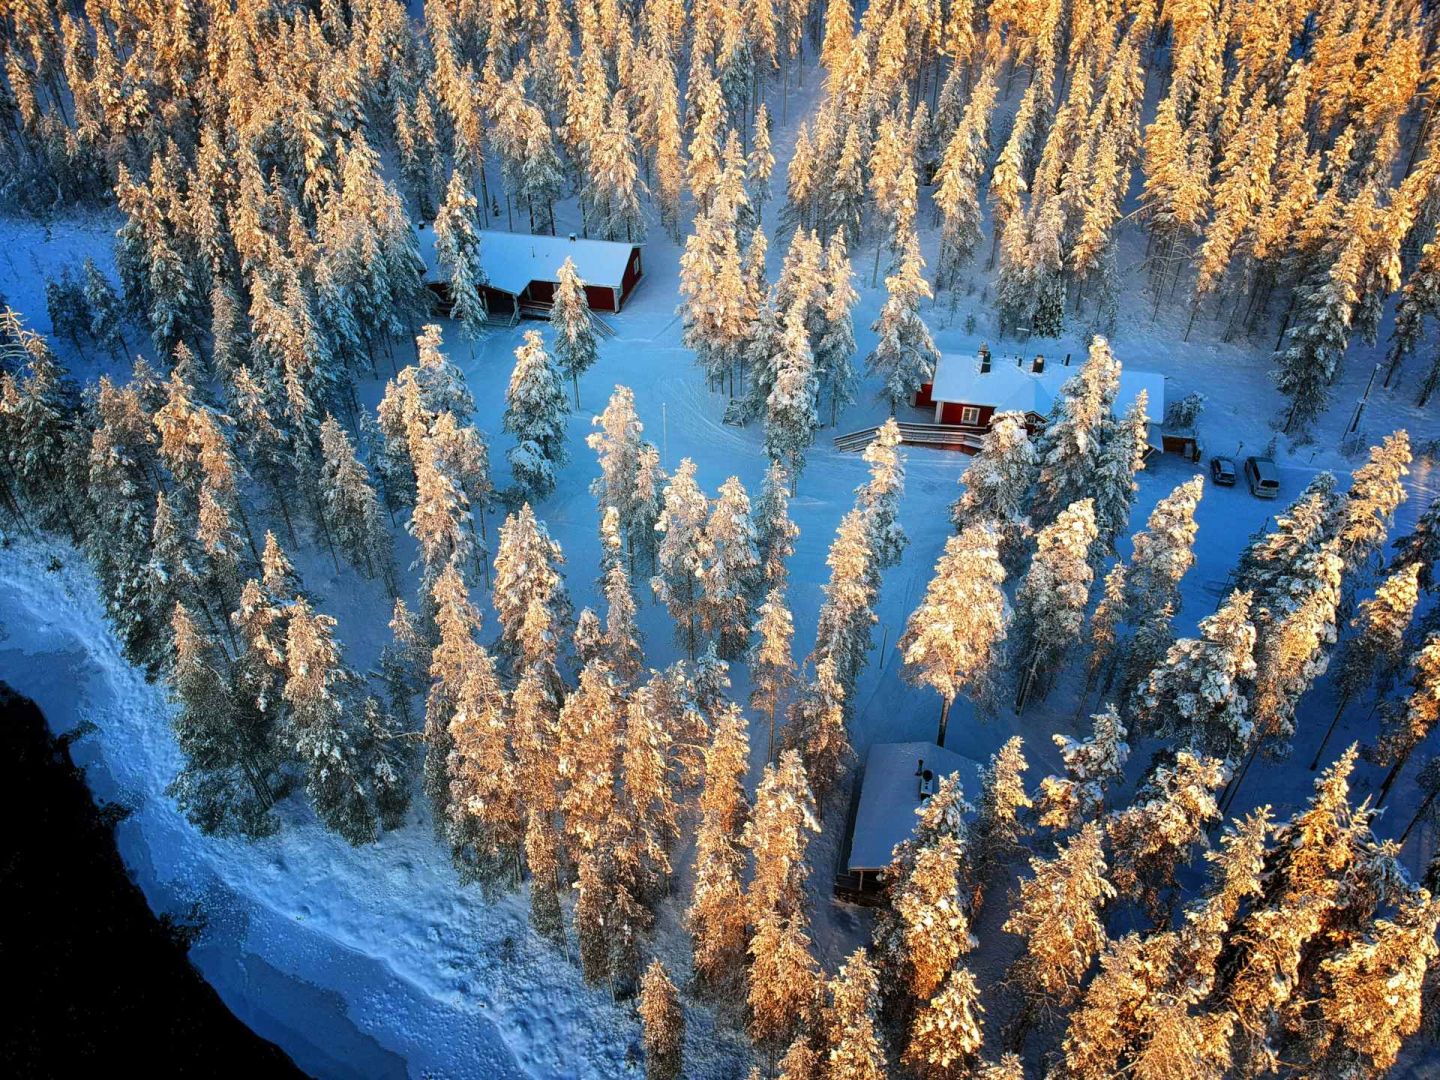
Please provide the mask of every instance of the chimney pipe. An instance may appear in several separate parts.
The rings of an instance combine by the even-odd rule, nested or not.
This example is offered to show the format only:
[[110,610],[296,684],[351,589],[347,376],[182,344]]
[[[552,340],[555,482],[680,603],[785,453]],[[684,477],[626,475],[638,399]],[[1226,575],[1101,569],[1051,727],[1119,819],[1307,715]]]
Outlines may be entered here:
[[572,232],[568,234],[568,240],[573,243],[577,241],[576,233]]
[[980,373],[988,373],[991,369],[991,355],[988,349],[982,347],[979,354],[980,364]]
[[1045,365],[1044,356],[1037,354],[1032,363],[1032,372],[1036,374],[1043,373]]
[[1064,366],[1070,366],[1071,354],[1067,353],[1064,360]]

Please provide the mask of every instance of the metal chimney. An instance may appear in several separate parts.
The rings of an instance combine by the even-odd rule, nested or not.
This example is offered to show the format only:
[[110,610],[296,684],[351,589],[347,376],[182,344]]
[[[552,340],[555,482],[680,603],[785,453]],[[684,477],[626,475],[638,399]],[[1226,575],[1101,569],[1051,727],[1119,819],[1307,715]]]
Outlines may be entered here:
[[1044,373],[1045,362],[1043,355],[1037,355],[1032,362],[1032,372],[1036,374]]

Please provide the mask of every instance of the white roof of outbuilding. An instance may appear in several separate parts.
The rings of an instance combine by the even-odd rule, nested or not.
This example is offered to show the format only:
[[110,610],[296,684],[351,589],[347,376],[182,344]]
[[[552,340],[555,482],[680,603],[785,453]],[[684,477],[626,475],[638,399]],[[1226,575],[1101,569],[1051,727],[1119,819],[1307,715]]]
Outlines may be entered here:
[[920,805],[918,766],[920,762],[938,777],[959,772],[963,789],[971,801],[978,796],[980,788],[980,764],[928,741],[873,744],[867,755],[848,861],[849,871],[872,871],[882,869],[890,864],[894,847],[912,835]]
[[[1044,371],[1038,374],[1032,371],[1033,360],[1027,357],[1020,365],[1012,358],[993,357],[991,371],[981,373],[979,357],[973,355],[943,354],[936,367],[931,396],[936,401],[993,407],[998,411],[1014,410],[1047,417],[1063,384],[1080,370],[1080,365],[1065,366],[1052,358],[1047,358]],[[1165,414],[1164,375],[1134,370],[1122,366],[1119,387],[1113,408],[1117,415],[1123,415],[1143,389],[1147,394],[1147,412],[1152,424],[1158,423]]]
[[[556,282],[558,270],[567,257],[573,260],[583,282],[604,287],[620,288],[635,244],[555,236],[494,231],[480,231],[480,261],[490,287],[517,295],[533,280]],[[420,226],[417,230],[420,253],[425,264],[427,284],[445,281],[437,257],[434,227]]]

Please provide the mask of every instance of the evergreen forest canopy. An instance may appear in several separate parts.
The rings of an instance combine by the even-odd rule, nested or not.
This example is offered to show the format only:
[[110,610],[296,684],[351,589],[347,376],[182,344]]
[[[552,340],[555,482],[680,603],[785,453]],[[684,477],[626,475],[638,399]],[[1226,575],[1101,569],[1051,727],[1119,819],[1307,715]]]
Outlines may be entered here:
[[[0,201],[13,214],[118,210],[117,283],[89,262],[46,284],[52,337],[85,361],[145,351],[127,375],[78,385],[48,340],[8,308],[0,328],[0,506],[16,530],[67,538],[88,557],[126,656],[169,685],[184,766],[170,793],[199,830],[254,837],[288,827],[303,810],[357,846],[421,817],[486,896],[525,887],[535,931],[619,999],[635,998],[651,1077],[682,1075],[686,1009],[709,1008],[749,1033],[765,1075],[850,1080],[905,1070],[924,1077],[1372,1076],[1393,1067],[1406,1037],[1436,1027],[1440,860],[1417,885],[1398,861],[1402,843],[1440,807],[1440,766],[1418,755],[1440,716],[1440,620],[1429,602],[1440,545],[1440,505],[1387,545],[1413,451],[1403,430],[1375,445],[1343,495],[1323,472],[1244,551],[1218,607],[1189,638],[1175,631],[1203,483],[1179,484],[1136,530],[1129,521],[1145,447],[1146,402],[1115,416],[1119,365],[1107,342],[1132,254],[1155,307],[1181,306],[1188,330],[1270,344],[1286,429],[1303,435],[1324,416],[1352,334],[1376,344],[1389,318],[1386,379],[1413,377],[1422,406],[1439,383],[1440,243],[1437,17],[1418,3],[872,3],[680,2],[427,3],[418,23],[397,2],[18,1],[0,15]],[[1040,435],[1001,413],[965,473],[951,537],[898,644],[908,679],[982,712],[1029,708],[1074,685],[1090,735],[1057,738],[1064,770],[1029,786],[1018,736],[992,757],[974,804],[946,777],[893,857],[871,943],[829,973],[814,958],[809,843],[843,799],[857,680],[869,661],[883,572],[902,559],[904,460],[893,419],[864,451],[869,473],[834,535],[814,644],[797,664],[787,574],[797,532],[788,514],[818,428],[856,398],[856,265],[885,290],[865,368],[893,408],[932,372],[938,353],[919,309],[933,295],[952,308],[982,263],[992,269],[998,331],[1049,337],[1078,325],[1092,344]],[[754,501],[735,477],[708,496],[688,459],[668,474],[622,386],[586,440],[594,460],[603,610],[573,611],[561,549],[536,513],[567,461],[568,393],[600,351],[574,265],[561,268],[550,329],[525,333],[506,394],[509,484],[497,482],[470,392],[431,318],[414,224],[433,226],[457,334],[487,333],[480,221],[553,232],[556,205],[574,198],[587,236],[638,241],[653,226],[683,245],[679,283],[685,340],[712,387],[728,382],[739,420],[761,422],[770,469]],[[1224,814],[1256,761],[1290,759],[1300,700],[1329,668],[1339,710],[1373,708],[1381,723],[1364,759],[1419,790],[1414,821],[1388,822],[1348,790],[1362,748],[1336,748],[1295,816]],[[347,666],[339,626],[287,556],[303,547],[376,582],[394,600],[387,647],[373,672]],[[779,179],[773,137],[815,77],[824,89],[794,135],[777,201],[784,265],[768,280],[765,212]],[[1001,905],[1013,962],[1003,985],[982,987],[968,964],[984,904]],[[686,659],[652,670],[635,620],[646,576]],[[653,959],[664,904],[682,909],[689,970]],[[760,783],[750,786],[752,721],[767,743]],[[1155,756],[1133,786],[1125,765],[1142,740]],[[744,663],[752,697],[731,700],[729,665]],[[356,391],[391,368],[373,414]],[[940,256],[926,268],[919,231],[935,225]],[[481,590],[494,613],[492,640],[481,641]],[[682,837],[694,835],[693,868],[678,874]]]

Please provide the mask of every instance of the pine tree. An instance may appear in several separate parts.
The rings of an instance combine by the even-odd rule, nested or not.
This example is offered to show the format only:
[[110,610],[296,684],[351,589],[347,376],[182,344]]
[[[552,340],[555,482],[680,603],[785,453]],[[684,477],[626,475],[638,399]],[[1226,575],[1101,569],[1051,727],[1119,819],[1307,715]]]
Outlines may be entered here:
[[1383,801],[1414,749],[1423,743],[1440,719],[1440,631],[1432,631],[1411,657],[1410,692],[1404,704],[1387,710],[1383,732],[1376,746],[1376,759],[1391,766],[1380,788],[1376,802]]
[[1123,778],[1124,768],[1130,754],[1125,728],[1114,706],[1108,704],[1104,711],[1091,716],[1092,735],[1080,742],[1058,733],[1051,737],[1059,749],[1065,773],[1064,777],[1052,775],[1042,778],[1038,820],[1040,825],[1059,830],[1074,829],[1088,821],[1097,819],[1104,807],[1107,790],[1112,783]]
[[1130,563],[1125,578],[1127,609],[1132,612],[1154,612],[1169,604],[1174,612],[1179,610],[1181,599],[1179,583],[1195,560],[1193,545],[1198,529],[1194,516],[1203,493],[1204,479],[1198,475],[1191,480],[1178,486],[1157,504],[1147,521],[1145,529],[1135,535]]
[[1356,569],[1366,564],[1382,548],[1395,511],[1406,497],[1402,479],[1408,474],[1411,455],[1408,434],[1402,428],[1387,436],[1381,444],[1371,448],[1368,461],[1352,473],[1352,484],[1343,501],[1339,515],[1338,536],[1341,555],[1348,569]]
[[432,681],[426,700],[424,738],[423,788],[430,801],[436,831],[443,832],[447,821],[450,798],[448,759],[453,746],[450,730],[451,720],[459,708],[468,672],[475,666],[480,648],[474,637],[480,626],[480,613],[469,600],[467,586],[458,568],[453,563],[446,566],[436,579],[431,594],[437,638],[432,652],[429,670]]
[[773,385],[766,400],[765,419],[765,448],[771,461],[783,467],[793,487],[805,465],[805,452],[814,440],[814,433],[820,426],[817,410],[819,386],[808,334],[799,311],[793,306],[786,317],[783,331],[779,338]]
[[825,249],[823,274],[824,296],[819,309],[820,330],[817,336],[812,328],[812,345],[819,387],[818,396],[828,396],[830,403],[830,422],[832,426],[837,422],[839,412],[854,400],[856,377],[852,361],[856,346],[852,312],[858,297],[853,285],[853,275],[842,234],[836,231]]
[[879,991],[877,974],[863,947],[855,950],[843,964],[828,985],[829,1002],[824,1011],[823,1020],[829,1046],[828,1059],[828,1074],[859,1080],[882,1080],[887,1074],[886,1053],[879,1020]]
[[784,745],[800,752],[815,792],[819,795],[827,793],[838,779],[845,763],[852,755],[847,726],[847,696],[837,674],[837,665],[832,657],[824,657],[816,664],[814,677],[792,703],[787,716]]
[[1377,919],[1362,939],[1320,962],[1323,991],[1319,1006],[1325,1021],[1321,1036],[1328,1045],[1316,1057],[1334,1073],[1383,1073],[1394,1066],[1404,1039],[1419,1030],[1427,976],[1440,953],[1435,934],[1440,926],[1440,904],[1421,888],[1405,898],[1393,919]]
[[526,666],[539,664],[552,673],[557,666],[558,642],[566,636],[572,609],[561,571],[565,561],[563,551],[527,503],[502,523],[494,566],[492,601],[500,628],[500,649],[506,656]]
[[899,448],[902,436],[892,416],[878,430],[875,437],[862,452],[862,457],[869,466],[870,476],[866,484],[856,490],[856,506],[865,513],[871,536],[871,546],[875,571],[897,566],[909,541],[899,520],[899,503],[903,495],[905,474],[905,459]]
[[363,570],[368,578],[383,574],[388,579],[391,573],[391,537],[382,520],[379,504],[364,467],[359,461],[345,431],[333,417],[327,417],[320,429],[321,466],[320,485],[330,535],[354,565]]
[[1203,837],[1204,830],[1221,815],[1214,792],[1226,782],[1230,772],[1221,761],[1182,750],[1176,754],[1173,764],[1157,767],[1137,791],[1131,805],[1111,816],[1107,829],[1113,852],[1113,884],[1122,895],[1138,895],[1152,919],[1160,922],[1168,912],[1161,896],[1176,888],[1175,872],[1186,860],[1190,848]]
[[942,988],[917,1010],[902,1059],[905,1064],[926,1076],[972,1075],[977,1055],[983,1045],[982,1016],[985,1010],[980,1001],[980,989],[973,974],[962,964],[957,963],[950,971]]
[[1014,735],[993,755],[981,774],[981,790],[969,848],[972,853],[970,874],[975,887],[971,907],[972,919],[977,918],[986,876],[996,863],[1017,848],[1028,827],[1021,814],[1034,805],[1024,790],[1023,773],[1029,770],[1023,754],[1023,739]]
[[447,278],[446,286],[453,316],[470,335],[479,334],[489,315],[480,288],[488,282],[480,260],[479,226],[476,217],[476,198],[458,168],[452,174],[434,224],[436,256]]
[[805,895],[807,832],[819,833],[812,796],[801,759],[794,750],[784,751],[777,766],[767,765],[757,790],[753,811],[744,829],[743,840],[754,856],[754,873],[744,901],[754,930],[749,949],[752,960],[749,990],[751,1036],[761,1044],[785,1044],[803,1019],[813,998],[815,965],[810,953]]
[[753,521],[757,547],[762,567],[764,584],[770,589],[783,588],[787,579],[786,561],[794,552],[794,543],[800,531],[790,520],[788,513],[788,497],[789,481],[784,469],[779,463],[772,460],[767,468],[759,498],[753,505]]
[[783,586],[771,587],[764,603],[757,608],[757,619],[754,629],[756,638],[750,659],[750,676],[753,686],[750,699],[751,708],[769,719],[768,759],[774,758],[777,717],[781,712],[787,693],[796,681],[796,671],[791,649],[794,630],[792,617],[786,607]]
[[660,960],[654,959],[645,971],[638,1010],[643,1025],[647,1080],[675,1080],[682,1074],[685,1021],[684,1012],[677,991]]
[[1341,645],[1335,680],[1338,701],[1335,715],[1312,762],[1312,769],[1317,768],[1327,744],[1346,708],[1353,699],[1373,686],[1382,696],[1389,691],[1404,662],[1405,637],[1419,599],[1418,576],[1421,567],[1413,563],[1398,570],[1382,583],[1373,597],[1361,602],[1358,613],[1350,625],[1356,632]]
[[1100,450],[1097,462],[1094,486],[1099,550],[1114,551],[1116,538],[1126,530],[1138,486],[1134,479],[1137,472],[1144,468],[1144,461],[1149,449],[1149,419],[1147,413],[1148,395],[1142,390],[1122,419],[1113,427]]
[[658,574],[650,581],[656,597],[666,604],[675,625],[677,641],[685,645],[689,657],[694,661],[700,641],[701,621],[704,607],[705,535],[708,501],[695,481],[695,464],[688,458],[683,460],[664,490],[664,508],[654,528],[663,535],[657,548]]
[[1392,572],[1413,564],[1419,567],[1419,585],[1429,592],[1434,585],[1434,567],[1440,556],[1440,499],[1436,499],[1420,516],[1412,532],[1397,538],[1394,543],[1395,552],[1391,559],[1389,568]]
[[619,525],[619,516],[614,507],[606,507],[602,523],[602,542],[608,567],[601,585],[607,604],[604,632],[600,644],[604,648],[609,665],[622,682],[633,683],[643,669],[643,652],[637,620],[637,608],[622,553]]
[[584,853],[596,859],[602,858],[611,836],[616,804],[616,781],[620,766],[620,710],[617,685],[603,661],[594,661],[581,672],[578,688],[567,697],[557,719],[557,741],[558,769],[564,788],[560,803],[571,857]]
[[206,833],[264,836],[275,831],[279,824],[271,808],[274,799],[271,777],[276,765],[269,736],[257,712],[237,703],[235,691],[223,668],[224,656],[215,642],[201,631],[184,605],[176,602],[170,622],[174,653],[169,675],[172,699],[180,706],[171,721],[176,740],[187,762],[167,790],[191,822]]
[[923,264],[917,238],[912,230],[903,238],[895,271],[885,279],[887,298],[872,329],[878,339],[875,347],[866,359],[867,370],[882,380],[882,398],[888,402],[891,413],[932,375],[939,353],[919,313],[920,301],[934,295],[922,276]]
[[965,815],[970,809],[963,796],[958,775],[941,776],[937,791],[919,806],[913,836],[897,845],[884,875],[887,902],[876,921],[873,937],[877,957],[891,978],[902,983],[912,998],[922,1003],[936,994],[961,955],[975,947],[966,902],[961,891],[961,877],[967,873]]
[[1012,970],[1029,994],[1063,1004],[1073,999],[1091,962],[1107,940],[1100,910],[1116,891],[1106,878],[1107,868],[1102,846],[1100,825],[1091,821],[1068,840],[1053,859],[1030,858],[1031,877],[1021,882],[1016,904],[1003,929],[1025,939],[1025,950]]
[[1218,611],[1199,622],[1199,638],[1182,638],[1174,643],[1138,689],[1134,706],[1137,721],[1144,728],[1185,740],[1189,745],[1227,757],[1250,742],[1254,728],[1245,688],[1256,672],[1256,629],[1251,620],[1251,594],[1234,591]]
[[1063,385],[1046,427],[1037,440],[1036,455],[1040,465],[1031,513],[1036,524],[1047,523],[1073,502],[1090,494],[1096,482],[1100,456],[1111,421],[1111,411],[1119,381],[1120,366],[1104,339],[1097,336],[1091,341],[1088,359],[1079,372]]
[[503,429],[515,437],[516,445],[507,453],[516,482],[523,492],[542,498],[555,488],[555,467],[567,459],[565,445],[567,405],[559,372],[544,346],[539,331],[526,331],[523,344],[516,350],[516,361],[507,390]]
[[557,272],[557,281],[551,313],[551,322],[555,329],[555,341],[554,350],[559,367],[572,378],[576,410],[580,408],[578,378],[592,366],[597,358],[598,344],[582,282],[572,260],[568,256]]
[[684,920],[691,936],[697,982],[708,991],[718,992],[735,987],[747,946],[746,917],[741,884],[744,856],[740,841],[741,831],[748,809],[744,781],[748,771],[749,745],[745,718],[733,704],[720,716],[704,756],[704,781],[699,800],[700,822],[697,830],[693,894]]
[[713,636],[718,654],[722,659],[734,659],[747,649],[751,625],[750,610],[761,581],[761,568],[749,498],[737,477],[731,477],[722,485],[706,522],[702,542],[704,564],[699,572],[703,592],[699,620],[706,636]]
[[467,647],[460,683],[448,725],[449,749],[445,766],[449,782],[446,829],[454,863],[462,881],[479,883],[488,895],[496,893],[501,884],[518,876],[518,863],[525,825],[519,800],[514,758],[508,743],[507,699],[496,673],[492,658],[482,646]]
[[1021,706],[1038,691],[1043,696],[1073,643],[1079,639],[1094,573],[1088,560],[1090,549],[1097,535],[1092,500],[1085,499],[1071,505],[1037,535],[1037,551],[1016,594],[1013,625],[1017,656],[1021,659],[1018,696]]
[[836,677],[846,699],[850,698],[871,646],[871,628],[877,620],[872,608],[878,589],[878,573],[868,517],[861,509],[853,509],[841,520],[827,557],[830,577],[823,589],[825,599],[820,612],[811,662],[817,669],[822,661],[829,659],[834,665]]
[[982,713],[994,706],[994,676],[1002,665],[1008,606],[1002,587],[1006,575],[999,559],[997,530],[985,524],[974,524],[948,539],[923,601],[912,614],[898,643],[907,679],[930,686],[943,697],[937,744],[944,746],[949,710],[959,692],[966,691]]
[[592,420],[592,424],[600,429],[587,437],[587,443],[598,457],[601,474],[592,481],[590,489],[602,508],[613,507],[618,513],[621,530],[626,537],[632,563],[636,541],[638,506],[637,476],[640,466],[643,426],[636,416],[633,392],[626,386],[616,386],[604,411]]
[[284,731],[294,753],[306,767],[306,791],[321,821],[354,845],[374,841],[378,827],[374,809],[364,787],[352,736],[344,722],[345,704],[339,695],[354,677],[340,666],[340,652],[331,635],[336,621],[328,616],[313,614],[306,600],[298,597],[288,614],[285,647],[287,667],[282,695],[289,708]]
[[1035,448],[1029,437],[1023,413],[1003,410],[993,416],[990,427],[982,437],[980,450],[960,478],[962,494],[952,506],[951,517],[958,532],[975,523],[991,522],[999,534],[999,549],[1003,565],[1012,568],[1023,550],[1029,527],[1024,508],[1035,473]]

